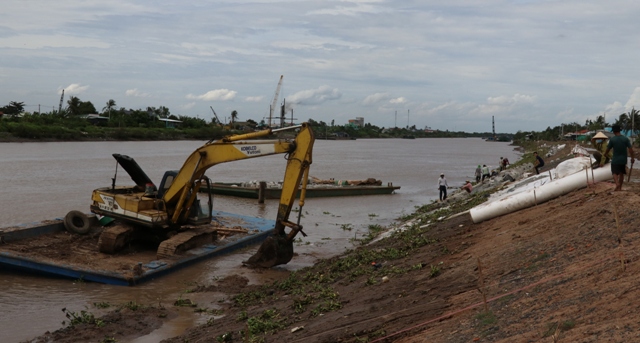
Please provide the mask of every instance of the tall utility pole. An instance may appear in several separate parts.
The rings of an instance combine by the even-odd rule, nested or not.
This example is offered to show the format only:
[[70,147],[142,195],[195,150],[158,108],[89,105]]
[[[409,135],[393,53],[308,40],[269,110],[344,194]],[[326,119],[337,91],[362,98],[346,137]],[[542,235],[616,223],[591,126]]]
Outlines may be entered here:
[[409,111],[411,110],[408,109],[407,124],[407,128],[409,128],[409,123],[410,125],[409,118]]
[[283,101],[281,108],[280,115],[280,127],[283,128],[285,123],[285,104],[286,100],[284,98]]
[[394,124],[394,128],[397,128],[397,111],[395,111],[395,117]]
[[497,139],[495,131],[495,125],[494,116],[492,116],[492,126],[493,138],[495,142]]
[[631,131],[630,140],[632,146],[633,144],[633,137],[635,132],[634,123],[635,111],[635,107],[632,107],[631,116]]

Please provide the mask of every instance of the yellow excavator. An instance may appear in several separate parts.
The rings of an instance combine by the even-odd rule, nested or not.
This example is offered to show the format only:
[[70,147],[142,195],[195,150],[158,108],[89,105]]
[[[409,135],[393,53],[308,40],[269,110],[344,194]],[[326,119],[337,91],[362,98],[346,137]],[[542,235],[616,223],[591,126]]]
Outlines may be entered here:
[[[300,224],[300,212],[296,224],[288,219],[298,191],[301,186],[300,207],[304,206],[304,197],[312,155],[314,136],[308,124],[304,124],[280,129],[268,129],[256,132],[229,136],[217,141],[211,140],[193,152],[187,159],[179,171],[166,171],[158,188],[133,159],[125,155],[113,154],[118,163],[111,186],[94,190],[90,208],[93,213],[115,219],[115,224],[104,228],[98,243],[101,252],[114,253],[134,240],[154,241],[159,244],[157,254],[159,258],[170,257],[197,246],[210,243],[217,231],[212,222],[212,198],[209,192],[208,205],[203,211],[197,191],[204,185],[210,185],[210,180],[203,174],[212,166],[221,163],[276,154],[285,154],[287,163],[274,231],[251,258],[243,262],[251,266],[268,267],[288,263],[293,256],[293,241],[298,232],[304,233]],[[116,186],[117,169],[118,165],[128,172],[136,186]],[[299,130],[294,139],[258,140],[278,132],[293,129]],[[70,213],[64,222],[71,226],[83,226],[81,222]]]

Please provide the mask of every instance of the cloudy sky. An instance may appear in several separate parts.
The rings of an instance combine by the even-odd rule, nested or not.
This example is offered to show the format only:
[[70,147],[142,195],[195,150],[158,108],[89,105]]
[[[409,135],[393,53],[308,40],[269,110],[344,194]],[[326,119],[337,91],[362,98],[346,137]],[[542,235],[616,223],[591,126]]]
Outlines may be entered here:
[[0,107],[17,100],[25,103],[28,111],[57,109],[63,88],[66,102],[71,94],[101,110],[110,98],[120,107],[135,109],[165,106],[174,114],[211,119],[211,105],[222,120],[236,109],[240,120],[253,119],[259,121],[268,116],[280,75],[284,75],[278,106],[284,97],[299,121],[312,119],[342,124],[355,117],[364,117],[366,122],[385,127],[415,125],[420,128],[477,132],[491,131],[492,116],[498,132],[530,131],[575,121],[582,123],[604,113],[609,119],[640,105],[640,2],[631,0],[441,0],[245,1],[56,0],[2,0],[3,18],[0,22]]

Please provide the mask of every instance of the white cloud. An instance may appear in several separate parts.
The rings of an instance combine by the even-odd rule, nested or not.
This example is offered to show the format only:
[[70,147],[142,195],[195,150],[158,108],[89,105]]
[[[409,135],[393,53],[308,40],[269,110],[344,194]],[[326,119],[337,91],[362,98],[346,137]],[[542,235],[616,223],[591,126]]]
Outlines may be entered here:
[[130,89],[125,91],[125,95],[127,96],[136,97],[143,97],[141,98],[151,97],[151,94],[149,93],[139,91],[137,88],[133,88],[135,89]]
[[7,37],[0,37],[0,48],[27,49],[60,48],[92,48],[105,49],[110,47],[110,44],[97,39],[78,37],[65,36],[60,34],[54,35],[22,35]]
[[383,7],[370,5],[370,3],[379,3],[382,1],[341,1],[344,3],[350,3],[354,5],[348,6],[336,6],[331,8],[316,10],[308,12],[308,15],[314,15],[355,16],[362,14],[372,14],[381,13],[387,10]]
[[328,101],[340,99],[342,95],[337,88],[332,88],[328,86],[324,85],[314,89],[300,91],[286,98],[290,104],[309,105],[315,105],[323,103]]
[[264,97],[265,96],[248,96],[250,97],[245,97],[245,101],[248,102],[259,102],[263,101]]
[[387,93],[376,93],[366,97],[363,101],[362,104],[366,106],[368,105],[372,105],[388,99],[390,95]]
[[607,105],[604,110],[601,114],[617,115],[625,112],[626,111],[626,107],[622,105],[623,104],[618,101],[616,101],[611,104]]
[[189,95],[185,96],[189,99],[194,99],[206,101],[224,101],[233,100],[238,92],[234,91],[231,91],[227,89],[219,89],[215,90],[211,90],[204,94],[200,95],[187,94]]
[[191,103],[184,104],[181,108],[184,110],[192,109],[196,104],[195,102],[189,102]]
[[639,111],[640,109],[640,87],[636,87],[629,98],[626,104],[625,105],[626,112],[631,111],[634,107],[638,107]]
[[521,94],[516,94],[512,96],[503,96],[505,95],[494,97],[490,97],[487,99],[487,103],[493,105],[510,105],[526,103],[530,104],[536,101],[536,96],[525,95]]
[[[553,125],[547,125],[552,127],[563,123],[567,124],[575,122],[579,124],[584,124],[585,120],[583,114],[577,113],[575,108],[571,107],[573,108],[568,108],[558,112],[555,117],[559,124]],[[596,118],[591,118],[594,119]]]
[[[631,94],[627,100],[624,105],[619,101],[615,101],[605,106],[604,110],[599,112],[598,115],[605,115],[610,118],[617,118],[620,114],[628,112],[635,108],[640,110],[640,87],[635,87]],[[606,119],[610,122],[612,120]]]
[[389,102],[392,104],[403,104],[407,102],[407,100],[403,97],[397,97],[399,98],[391,99]]
[[68,86],[63,88],[61,86],[58,90],[58,94],[61,94],[63,89],[64,89],[65,94],[80,94],[87,90],[90,87],[87,85],[83,86],[79,84],[75,83],[73,83]]
[[139,91],[138,88],[133,88],[135,89],[128,89],[123,93],[127,96],[131,96],[139,98],[147,98],[151,96],[151,95],[152,94]]

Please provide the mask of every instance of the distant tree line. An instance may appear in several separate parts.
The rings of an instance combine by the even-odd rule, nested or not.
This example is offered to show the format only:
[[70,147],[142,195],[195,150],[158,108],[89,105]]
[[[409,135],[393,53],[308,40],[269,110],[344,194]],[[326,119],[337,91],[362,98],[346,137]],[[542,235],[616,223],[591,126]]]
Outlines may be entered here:
[[[109,99],[99,113],[93,103],[71,96],[67,101],[65,107],[58,110],[53,109],[49,112],[24,112],[25,103],[13,101],[0,109],[0,141],[23,140],[137,140],[208,139],[217,139],[235,132],[251,131],[266,128],[264,120],[257,122],[251,119],[240,123],[238,111],[234,110],[229,115],[230,123],[221,123],[216,115],[209,121],[199,118],[172,114],[168,108],[164,106],[135,110],[118,107],[115,100]],[[386,128],[367,123],[362,127],[349,124],[342,125],[309,119],[308,121],[315,133],[316,137],[321,139],[334,134],[344,134],[354,138],[431,138],[454,137],[491,137],[491,132],[475,133],[419,129],[414,126]],[[174,129],[168,129],[166,123],[158,118],[179,120],[180,124]],[[87,120],[85,116],[98,114],[98,118]],[[511,134],[499,134],[503,138],[511,139]]]
[[565,139],[564,135],[568,133],[573,133],[582,131],[593,132],[597,130],[602,130],[613,125],[619,125],[625,132],[630,131],[636,134],[640,129],[640,112],[634,108],[630,111],[612,118],[612,122],[608,122],[604,115],[599,115],[594,120],[588,119],[582,124],[576,122],[564,123],[554,127],[548,127],[543,131],[518,131],[514,136],[514,140],[524,140],[529,139],[553,141]]

